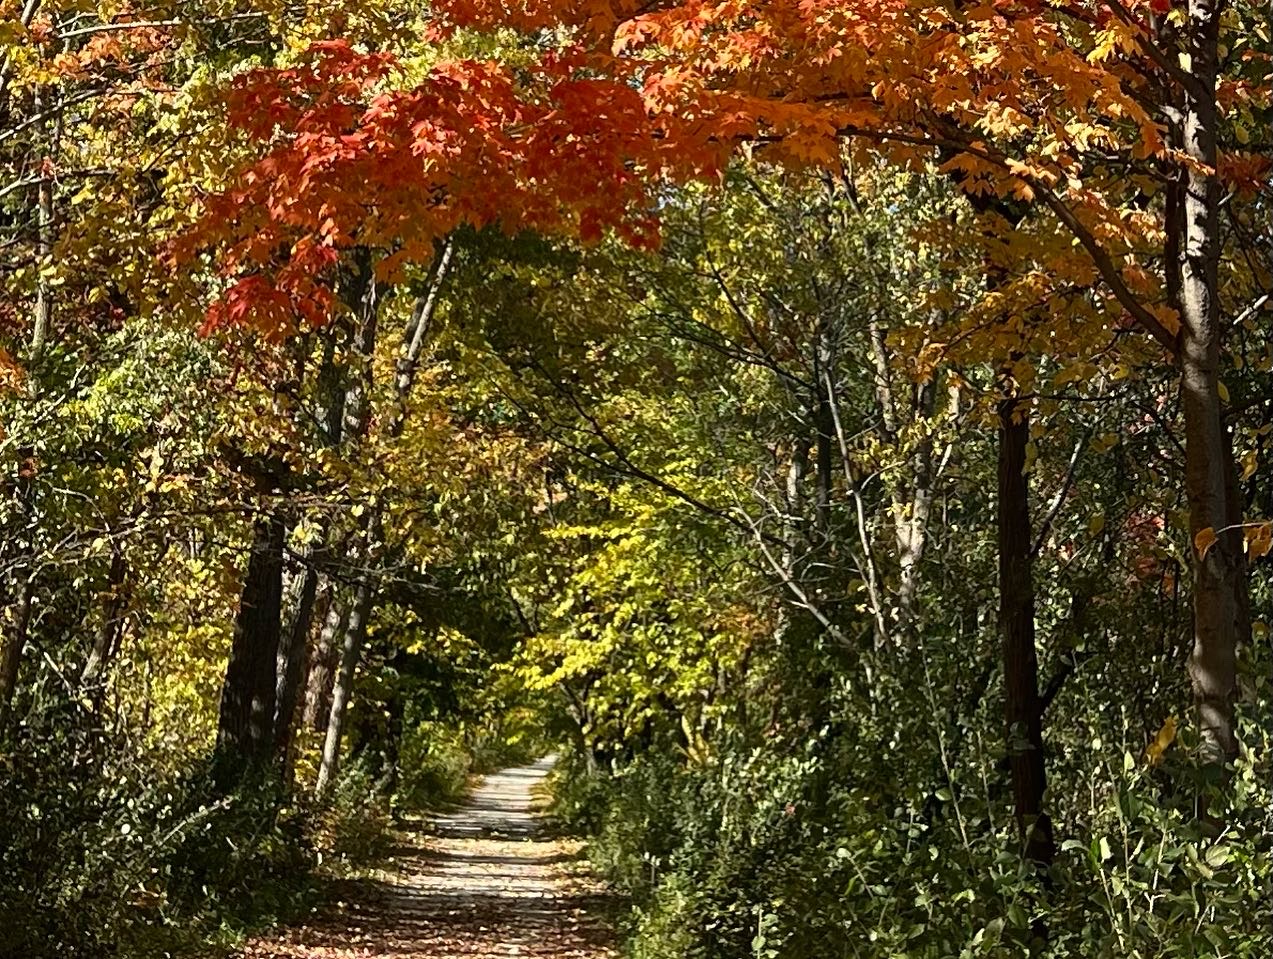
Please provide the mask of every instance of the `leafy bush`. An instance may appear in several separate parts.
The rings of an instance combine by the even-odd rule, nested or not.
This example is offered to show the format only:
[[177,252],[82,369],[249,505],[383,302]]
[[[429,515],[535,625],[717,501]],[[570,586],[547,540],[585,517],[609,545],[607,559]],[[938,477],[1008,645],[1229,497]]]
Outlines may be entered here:
[[465,745],[462,732],[453,727],[438,723],[422,723],[404,736],[401,761],[402,772],[398,790],[398,803],[408,810],[427,810],[454,804],[464,796],[474,769],[473,757]]
[[0,798],[0,955],[39,957],[97,956],[145,941],[168,938],[181,926],[183,935],[199,935],[231,918],[240,923],[281,912],[300,894],[312,860],[295,811],[278,809],[277,796],[262,787],[218,799],[208,788],[205,773],[156,778],[145,769],[116,760],[94,771],[87,755],[55,747],[56,741],[35,742],[28,734],[9,755],[5,789]]
[[383,859],[391,850],[393,824],[389,798],[378,790],[375,775],[364,763],[353,762],[346,766],[322,805],[313,812],[312,838],[318,850],[321,863],[326,871],[347,871]]
[[320,807],[288,795],[273,778],[257,779],[226,795],[216,790],[208,765],[169,773],[129,759],[130,751],[88,724],[47,716],[28,721],[2,758],[5,789],[0,789],[0,957],[31,959],[95,959],[103,955],[152,956],[182,951],[210,941],[231,941],[243,930],[302,912],[314,899],[316,866],[345,872],[386,854],[392,827],[386,798],[375,795],[366,772],[353,763]]
[[[821,749],[728,752],[700,766],[672,759],[668,750],[651,749],[607,775],[589,777],[577,756],[564,761],[557,776],[555,814],[591,831],[590,858],[635,904],[628,923],[629,953],[636,959],[802,959],[809,956],[1001,957],[1016,956],[1167,958],[1273,955],[1273,823],[1269,751],[1247,748],[1230,785],[1221,791],[1198,781],[1199,770],[1183,755],[1154,768],[1124,750],[1095,765],[1078,796],[1065,803],[1057,863],[1045,878],[1020,856],[1010,804],[992,755],[968,757],[969,774],[922,795],[893,799],[890,770],[865,763],[858,741],[844,736],[826,740]],[[1196,799],[1210,788],[1212,820],[1196,816]],[[1263,741],[1260,731],[1248,729],[1248,741]]]

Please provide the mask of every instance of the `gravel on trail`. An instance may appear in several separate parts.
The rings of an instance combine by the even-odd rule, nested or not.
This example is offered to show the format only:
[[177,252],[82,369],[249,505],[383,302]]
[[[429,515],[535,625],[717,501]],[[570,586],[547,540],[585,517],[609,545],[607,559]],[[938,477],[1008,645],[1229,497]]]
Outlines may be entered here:
[[551,768],[551,758],[527,767],[507,770],[488,776],[459,811],[435,818],[431,828],[405,832],[389,873],[378,879],[354,883],[343,901],[332,903],[312,921],[253,939],[246,948],[243,959],[485,959],[497,957],[535,957],[539,959],[614,959],[613,938],[599,915],[604,896],[577,866],[579,844],[546,836],[534,811],[534,790]]

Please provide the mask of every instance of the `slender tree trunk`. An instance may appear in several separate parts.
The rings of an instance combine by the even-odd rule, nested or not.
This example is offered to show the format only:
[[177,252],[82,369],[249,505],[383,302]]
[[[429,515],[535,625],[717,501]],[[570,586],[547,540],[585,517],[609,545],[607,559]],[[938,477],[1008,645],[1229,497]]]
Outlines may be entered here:
[[[277,665],[274,734],[275,758],[290,781],[291,751],[302,684],[306,682],[305,663],[314,661],[309,646],[316,597],[321,576],[316,560],[325,552],[330,527],[324,518],[319,523],[318,534],[305,549],[301,573],[293,582],[285,608],[290,615],[282,634]],[[345,318],[339,318],[323,331],[323,354],[317,377],[317,394],[322,405],[319,420],[321,446],[337,448],[342,440],[348,391],[345,377],[337,361],[337,348],[348,343],[351,327]],[[307,696],[304,711],[310,710]]]
[[[370,424],[372,371],[377,339],[380,290],[368,251],[358,250],[348,281],[347,301],[356,308],[360,321],[352,344],[360,366],[346,394],[343,432],[354,444],[366,436]],[[357,586],[344,634],[339,667],[333,689],[316,791],[320,796],[329,790],[339,771],[341,742],[352,685],[374,601],[375,590],[365,571]],[[395,405],[384,430],[391,439],[399,436],[405,424],[407,400],[453,254],[453,242],[449,237],[438,252],[427,294],[416,301],[395,368]],[[380,558],[380,547],[373,532],[377,524],[376,510],[366,509],[361,516],[355,541],[362,544],[355,552],[366,567],[374,567]]]
[[[999,595],[999,628],[1001,632],[1007,747],[1016,818],[1025,856],[1046,870],[1056,855],[1052,822],[1045,809],[1046,771],[1043,737],[1043,701],[1039,687],[1033,578],[1033,535],[1029,501],[1029,480],[1025,472],[1030,434],[1029,403],[1014,396],[1015,387],[1005,370],[1002,375],[1004,393],[997,407],[999,432],[997,531]],[[1002,201],[979,194],[969,194],[969,202],[982,214],[991,209],[1017,227],[1022,216]],[[1003,267],[987,258],[986,269],[989,290],[1000,288],[1007,277]],[[1046,928],[1038,927],[1035,932],[1046,939]]]
[[587,704],[587,693],[578,693],[566,682],[557,687],[566,696],[566,710],[572,721],[572,731],[585,762],[585,772],[588,778],[595,778],[600,771],[599,757],[589,736],[591,721],[591,713]]
[[116,654],[124,623],[124,613],[127,603],[125,588],[128,570],[127,562],[122,548],[113,551],[101,622],[96,633],[93,644],[81,675],[81,684],[85,687],[95,687],[93,695],[94,703],[100,703],[100,693],[104,685],[102,681],[104,673]]
[[346,630],[348,619],[348,603],[329,585],[328,603],[322,626],[310,666],[305,707],[302,720],[307,727],[319,732],[326,731],[339,657],[338,647]]
[[343,406],[343,435],[356,444],[366,435],[369,423],[374,359],[378,332],[379,309],[381,289],[374,276],[374,265],[368,252],[359,249],[343,295],[358,314],[358,324],[353,337],[353,356],[357,367],[350,381]]
[[786,514],[783,518],[783,538],[786,545],[783,560],[785,568],[794,576],[798,572],[799,558],[807,546],[806,536],[807,524],[803,518],[806,498],[805,487],[809,464],[809,457],[813,444],[810,438],[801,434],[792,439],[792,450],[785,481]]
[[379,794],[391,796],[396,788],[405,705],[401,679],[406,659],[406,650],[398,645],[384,664],[386,669],[396,674],[396,678],[391,682],[382,708],[365,708],[353,710],[354,718],[348,736],[351,742],[351,756],[363,763],[366,770],[374,775],[374,789]]
[[[926,551],[934,485],[934,445],[931,437],[926,434],[918,440],[910,456],[909,496],[902,494],[893,502],[899,552],[898,615],[903,634],[912,635],[917,628],[918,618],[916,607],[923,558]],[[937,386],[930,381],[917,387],[914,410],[916,418],[932,418]]]
[[[37,365],[43,356],[51,329],[52,321],[52,293],[50,284],[43,276],[43,269],[52,254],[53,242],[53,181],[46,165],[52,161],[51,148],[45,153],[44,162],[40,164],[40,178],[37,188],[37,248],[41,273],[37,285],[30,350],[32,362]],[[38,85],[35,87],[34,108],[37,115],[45,109],[44,88]]]
[[[0,120],[7,120],[9,115],[9,101],[8,92],[9,84],[14,72],[9,49],[0,52]],[[24,31],[31,23],[40,6],[40,0],[25,0],[21,7],[21,11],[18,20]]]
[[1245,638],[1246,580],[1242,531],[1228,528],[1241,505],[1232,501],[1230,450],[1219,392],[1221,332],[1218,292],[1220,184],[1216,175],[1218,109],[1215,95],[1221,10],[1218,0],[1189,0],[1187,10],[1193,83],[1186,89],[1184,115],[1180,126],[1184,150],[1189,158],[1180,224],[1184,241],[1178,244],[1179,265],[1180,363],[1186,443],[1186,490],[1193,538],[1209,528],[1219,540],[1194,561],[1194,645],[1188,668],[1199,717],[1204,758],[1212,762],[1226,762],[1238,754],[1233,710],[1237,694],[1237,649]]
[[[800,582],[810,543],[809,527],[804,514],[805,502],[805,487],[813,441],[807,434],[793,438],[792,450],[786,473],[781,514],[781,532],[783,547],[779,562],[781,567],[780,575],[785,584]],[[778,605],[773,635],[779,646],[786,646],[793,640],[798,618],[795,612],[796,607],[790,602],[783,602]]]
[[[360,369],[348,391],[345,406],[344,432],[354,443],[364,438],[369,428],[373,361],[376,346],[378,309],[380,292],[369,255],[360,250],[350,280],[350,301],[356,302],[361,321],[354,338],[354,351],[360,360]],[[342,733],[356,667],[374,603],[374,587],[365,573],[356,590],[344,635],[339,668],[333,690],[316,792],[321,795],[327,791],[338,774]],[[449,237],[438,252],[427,294],[416,301],[395,368],[395,406],[384,428],[390,439],[398,437],[405,425],[407,402],[430,326],[434,317],[453,254],[453,242]],[[377,524],[376,510],[368,509],[363,512],[355,539],[362,543],[357,555],[370,568],[380,560],[380,547],[373,532]]]
[[[377,338],[380,291],[374,275],[374,266],[369,251],[358,249],[347,283],[346,300],[357,310],[359,322],[352,341],[358,367],[345,396],[343,432],[353,442],[358,442],[366,435],[370,421],[373,366]],[[321,797],[329,789],[339,770],[340,752],[347,708],[352,692],[352,685],[374,596],[365,572],[355,591],[343,637],[326,726],[325,736],[315,792]],[[362,547],[354,550],[356,560],[369,565],[374,556],[367,533],[372,511],[365,510],[359,520],[359,528],[353,540]]]
[[868,333],[871,344],[873,364],[875,368],[875,392],[881,420],[882,431],[889,442],[895,442],[899,431],[897,408],[893,391],[886,330],[873,318],[868,324]]
[[[1232,579],[1234,594],[1234,613],[1237,655],[1241,655],[1242,646],[1250,641],[1252,626],[1251,602],[1249,586],[1249,566],[1244,544],[1237,552],[1235,560],[1239,566],[1237,573]],[[1226,502],[1227,512],[1226,526],[1237,528],[1245,521],[1247,505],[1242,490],[1237,463],[1233,449],[1233,430],[1225,428],[1224,435],[1226,445],[1225,458]]]
[[[17,548],[16,554],[8,564],[9,571],[0,577],[0,742],[7,734],[23,658],[30,630],[36,587],[35,545],[29,537],[27,542]],[[13,492],[15,502],[19,505],[18,521],[31,527],[36,521],[33,501],[34,451],[26,447],[18,456],[26,461],[19,468],[16,486]]]
[[[30,627],[35,588],[34,577],[15,575],[12,580],[14,596],[4,596],[3,615],[0,619],[0,708],[0,737],[7,731]],[[37,282],[29,353],[32,365],[38,367],[45,351],[52,321],[52,298],[49,283],[42,276]],[[41,177],[37,189],[37,251],[41,269],[52,252],[53,224],[53,185],[43,162],[39,164]],[[7,52],[0,64],[0,104],[7,112],[7,86],[12,71]],[[20,467],[17,494],[18,502],[27,502],[31,494],[30,483],[23,477]],[[43,111],[45,89],[38,85],[34,88],[35,110],[38,115]],[[21,16],[23,24],[29,23],[38,5],[34,0],[28,0]],[[42,125],[46,135],[42,138],[47,145],[43,160],[50,160],[52,152],[47,122]],[[38,396],[39,379],[37,370],[32,379],[32,392]],[[33,554],[28,549],[26,553],[28,561]],[[18,571],[25,567],[19,563]]]
[[406,406],[422,354],[451,264],[454,252],[454,241],[448,237],[439,253],[427,293],[416,300],[395,368],[395,409],[388,423],[387,432],[392,439],[398,437],[405,425],[407,410]]
[[836,439],[835,413],[831,404],[835,402],[833,369],[834,353],[829,324],[823,319],[819,324],[813,366],[815,381],[814,401],[815,455],[815,529],[818,535],[819,550],[828,544],[830,532],[834,462],[834,446]]
[[400,778],[400,765],[406,706],[404,694],[400,688],[395,688],[386,706],[386,720],[385,741],[382,752],[382,773],[378,784],[381,792],[390,797],[397,791]]
[[339,773],[341,742],[356,669],[365,637],[367,625],[374,598],[370,584],[364,581],[357,586],[341,649],[340,662],[335,683],[315,791],[318,796],[325,796]]
[[1044,808],[1046,777],[1042,730],[1042,701],[1039,692],[1035,629],[1035,598],[1032,577],[1032,537],[1027,478],[1025,471],[1030,426],[1027,405],[1010,396],[999,403],[998,532],[1000,615],[1003,649],[1005,705],[1009,760],[1016,816],[1026,856],[1046,869],[1055,856],[1052,824]]
[[224,784],[234,785],[254,766],[266,764],[272,752],[275,708],[276,668],[280,637],[283,560],[286,526],[279,510],[272,510],[259,518],[255,524],[251,554],[234,629],[233,641],[222,692],[217,742],[219,777]]
[[[917,623],[916,605],[920,581],[921,564],[926,550],[933,492],[933,463],[934,445],[931,437],[926,434],[915,441],[916,445],[909,455],[909,477],[889,483],[898,559],[897,613],[901,634],[909,641],[913,641]],[[901,426],[885,330],[873,319],[868,328],[875,374],[875,390],[883,440],[900,450]],[[910,422],[931,418],[935,409],[936,383],[932,379],[915,387],[914,400],[910,411]]]

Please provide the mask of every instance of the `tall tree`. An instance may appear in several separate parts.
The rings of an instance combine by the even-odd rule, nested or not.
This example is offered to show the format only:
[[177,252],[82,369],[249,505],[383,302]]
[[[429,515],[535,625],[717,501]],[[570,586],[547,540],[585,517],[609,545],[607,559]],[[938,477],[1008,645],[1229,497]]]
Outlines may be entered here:
[[254,525],[252,543],[223,686],[217,741],[222,780],[231,785],[252,770],[263,771],[273,751],[276,663],[280,637],[283,582],[283,555],[286,526],[282,516],[276,511],[267,509]]

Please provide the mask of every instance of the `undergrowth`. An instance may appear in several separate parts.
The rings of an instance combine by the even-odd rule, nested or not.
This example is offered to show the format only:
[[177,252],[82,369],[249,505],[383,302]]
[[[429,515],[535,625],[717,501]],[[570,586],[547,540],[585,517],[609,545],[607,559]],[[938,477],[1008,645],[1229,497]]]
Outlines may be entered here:
[[[1197,768],[1180,756],[1149,769],[1133,754],[1109,749],[1058,806],[1058,855],[1051,870],[1042,875],[1020,855],[1009,797],[998,787],[994,756],[968,759],[969,776],[934,788],[935,802],[920,792],[898,791],[889,766],[864,762],[854,739],[829,733],[805,750],[720,752],[698,764],[670,750],[645,752],[591,776],[577,755],[562,762],[554,778],[556,818],[590,835],[589,856],[598,871],[633,903],[624,925],[629,959],[835,959],[839,957],[1117,959],[1264,959],[1273,954],[1273,806],[1267,736],[1250,729],[1250,743],[1225,789],[1199,782]],[[1196,797],[1210,790],[1213,821],[1196,816]]]

